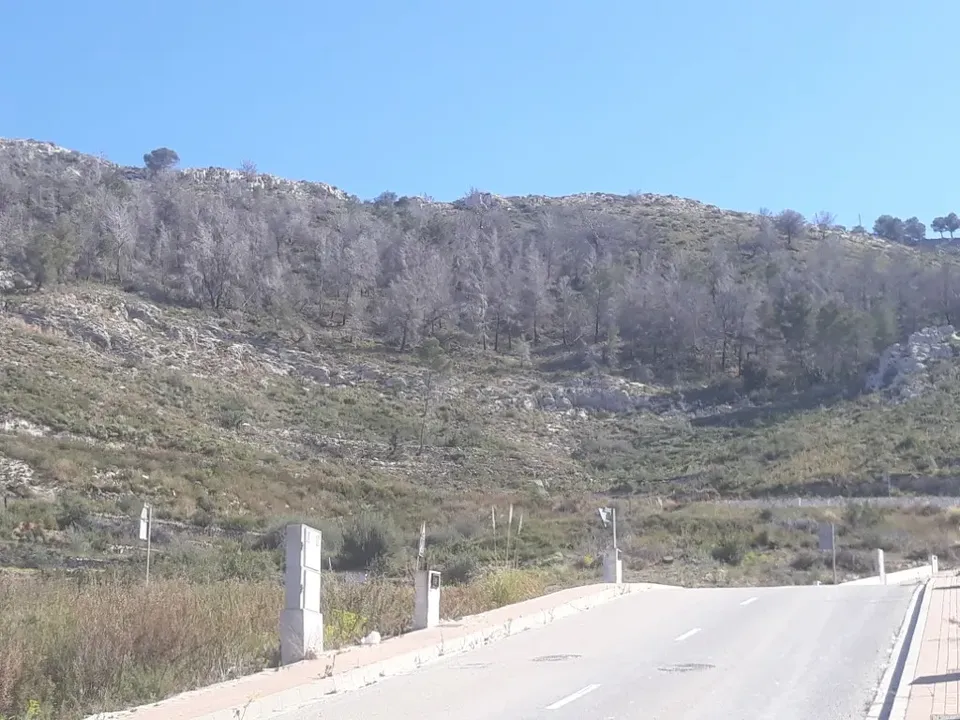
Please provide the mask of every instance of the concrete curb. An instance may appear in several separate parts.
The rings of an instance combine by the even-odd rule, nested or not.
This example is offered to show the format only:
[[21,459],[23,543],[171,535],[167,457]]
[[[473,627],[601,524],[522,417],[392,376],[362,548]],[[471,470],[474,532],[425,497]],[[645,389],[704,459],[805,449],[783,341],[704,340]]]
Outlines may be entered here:
[[[332,672],[337,659],[334,655],[328,676],[262,697],[256,697],[253,690],[246,701],[211,713],[193,716],[190,720],[263,720],[275,714],[290,711],[328,695],[358,689],[388,677],[405,674],[445,657],[459,655],[531,629],[542,627],[562,618],[578,614],[622,597],[642,592],[677,588],[670,586],[643,583],[615,586],[592,595],[576,599],[550,609],[535,611],[515,617],[496,625],[479,629],[467,635],[431,644],[400,655],[336,674]],[[211,687],[182,694],[158,703],[118,712],[90,716],[85,720],[125,720],[137,717],[137,709],[160,709],[168,700],[183,699],[201,692],[215,692],[216,685]]]
[[[918,617],[918,602],[927,596],[926,590],[931,581],[923,585],[918,585],[912,595],[902,624],[890,653],[890,661],[883,675],[873,702],[865,720],[880,720],[889,716],[890,707],[896,695],[898,680],[898,673],[902,679],[903,667],[912,644],[913,630]],[[920,611],[923,611],[923,603],[920,601]]]
[[935,583],[932,577],[924,586],[924,595],[920,604],[919,613],[915,627],[912,634],[909,648],[890,711],[884,720],[902,720],[906,715],[911,688],[911,684],[915,677],[923,635],[929,612],[929,607],[932,597]]
[[[924,581],[932,576],[932,566],[928,564],[886,574],[886,586],[895,585],[915,582],[919,583]],[[838,584],[842,586],[881,585],[879,576],[869,576],[867,577]]]

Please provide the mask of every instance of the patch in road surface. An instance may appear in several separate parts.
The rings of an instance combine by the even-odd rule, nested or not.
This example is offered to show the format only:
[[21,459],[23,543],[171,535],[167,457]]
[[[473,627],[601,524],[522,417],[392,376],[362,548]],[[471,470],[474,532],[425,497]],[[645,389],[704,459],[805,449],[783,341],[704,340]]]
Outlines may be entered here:
[[546,655],[537,657],[533,659],[533,662],[557,662],[580,658],[581,656],[577,654],[555,654],[553,655]]
[[682,663],[659,667],[658,670],[662,672],[692,672],[713,669],[715,666],[711,664],[701,663]]

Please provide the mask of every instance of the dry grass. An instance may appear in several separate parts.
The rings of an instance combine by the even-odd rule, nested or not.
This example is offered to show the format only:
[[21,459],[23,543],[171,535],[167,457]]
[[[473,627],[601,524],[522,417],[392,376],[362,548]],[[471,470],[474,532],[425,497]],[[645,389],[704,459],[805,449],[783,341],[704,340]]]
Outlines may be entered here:
[[[0,589],[0,718],[23,718],[31,702],[39,703],[36,718],[66,720],[90,713],[154,701],[185,690],[226,680],[276,665],[278,658],[277,626],[283,590],[271,581],[197,583],[179,579],[159,579],[146,588],[139,582],[120,578],[80,581],[5,574]],[[359,585],[327,580],[324,592],[327,646],[332,648],[354,642],[374,628],[387,637],[409,629],[414,598],[410,585],[383,580]],[[507,570],[489,574],[467,586],[451,587],[444,590],[443,613],[447,618],[476,613],[542,595],[552,578],[544,573]]]
[[[238,550],[227,542],[219,550],[158,559],[155,579],[147,590],[139,577],[107,572],[80,574],[72,578],[54,574],[3,574],[0,579],[0,715],[22,719],[31,701],[38,703],[36,718],[74,719],[88,713],[137,705],[277,664],[277,625],[282,598],[275,550]],[[619,502],[620,534],[629,579],[709,586],[829,582],[831,573],[823,555],[815,551],[817,521],[837,522],[841,580],[873,572],[874,549],[885,548],[889,571],[937,552],[947,567],[956,557],[960,541],[957,513],[923,505],[893,511],[854,504],[832,508],[749,509],[705,504],[654,503],[637,499]],[[541,567],[480,572],[463,585],[445,584],[442,609],[444,617],[470,615],[544,594],[554,588],[586,582],[598,575],[597,560],[606,539],[584,532],[579,515],[593,505],[589,499],[564,502],[548,510],[552,519],[548,524],[532,515],[524,527],[524,541],[544,563]],[[409,630],[413,603],[412,585],[401,570],[395,577],[354,585],[329,574],[324,584],[325,639],[328,649],[352,644],[375,628],[385,637]],[[454,577],[453,566],[471,552],[460,538],[445,556],[432,544],[447,579]],[[560,547],[575,526],[582,538],[574,571],[569,553],[550,555],[550,547]],[[472,551],[474,558],[486,556],[482,540]],[[574,524],[568,527],[557,519],[566,517]]]
[[0,714],[17,715],[32,699],[40,702],[45,718],[71,718],[89,712],[162,698],[178,691],[255,671],[269,664],[275,656],[277,608],[283,603],[279,587],[266,583],[242,583],[190,584],[183,581],[159,581],[147,588],[126,582],[80,584],[66,580],[52,582],[29,579],[5,583],[0,593],[0,614],[5,618],[0,635]]

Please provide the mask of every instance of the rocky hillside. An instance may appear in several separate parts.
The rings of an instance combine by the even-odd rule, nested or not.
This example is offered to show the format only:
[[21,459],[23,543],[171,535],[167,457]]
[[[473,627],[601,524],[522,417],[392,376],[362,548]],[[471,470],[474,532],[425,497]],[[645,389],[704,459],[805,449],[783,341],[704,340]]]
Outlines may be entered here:
[[406,523],[425,514],[448,525],[475,523],[480,509],[513,499],[537,510],[545,545],[553,547],[585,496],[708,498],[949,490],[958,458],[956,433],[941,419],[960,415],[950,331],[936,329],[957,316],[960,286],[951,256],[922,253],[861,234],[809,224],[787,212],[772,217],[728,211],[677,198],[648,195],[501,198],[477,192],[451,204],[388,195],[364,203],[329,186],[219,169],[178,171],[125,168],[40,142],[2,141],[0,150],[0,491],[40,501],[76,497],[105,515],[126,515],[147,497],[164,517],[204,528],[211,523],[246,528],[295,513],[330,519],[377,508]]

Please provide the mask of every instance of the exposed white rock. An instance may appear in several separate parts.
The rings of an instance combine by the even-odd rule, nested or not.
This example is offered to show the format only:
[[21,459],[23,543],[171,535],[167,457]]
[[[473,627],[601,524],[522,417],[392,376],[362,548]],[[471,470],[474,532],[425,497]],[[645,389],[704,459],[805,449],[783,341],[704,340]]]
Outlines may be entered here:
[[42,437],[49,433],[49,428],[43,427],[24,419],[15,417],[5,417],[0,420],[0,433],[18,434],[29,435],[35,437]]
[[910,335],[905,344],[897,343],[885,349],[879,359],[877,370],[868,374],[864,387],[869,393],[885,389],[902,398],[915,397],[923,391],[928,379],[928,371],[930,364],[938,360],[953,358],[960,340],[952,325],[924,328]]
[[33,479],[33,470],[29,465],[19,460],[0,455],[0,488],[6,487],[11,488],[19,486],[29,486]]

